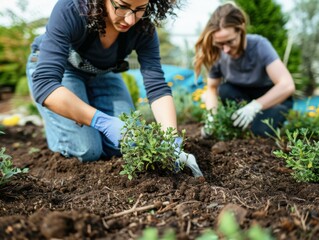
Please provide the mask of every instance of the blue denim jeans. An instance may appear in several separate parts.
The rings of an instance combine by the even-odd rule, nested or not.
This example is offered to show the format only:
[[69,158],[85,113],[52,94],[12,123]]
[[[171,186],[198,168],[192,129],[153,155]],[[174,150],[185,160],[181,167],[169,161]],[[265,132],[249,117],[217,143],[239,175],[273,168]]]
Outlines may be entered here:
[[[256,116],[251,125],[250,128],[254,135],[263,137],[267,136],[267,133],[274,136],[274,132],[265,124],[260,121],[267,119],[272,119],[273,123],[272,125],[275,129],[282,126],[286,120],[286,115],[293,106],[293,101],[291,97],[283,102],[261,112]],[[259,88],[250,88],[237,86],[229,83],[224,83],[219,86],[218,92],[221,100],[225,105],[226,99],[237,101],[235,102],[245,101],[249,102],[263,95],[270,89],[269,87]]]
[[[103,158],[108,158],[115,156],[121,155],[120,149],[112,144],[104,135],[94,128],[87,126],[79,126],[74,121],[61,116],[51,111],[45,107],[37,103],[37,107],[44,121],[46,137],[49,149],[55,152],[59,152],[66,157],[75,157],[82,161],[94,161]],[[109,115],[118,117],[122,112],[129,113],[134,109],[132,99],[126,86],[120,74],[116,74],[112,72],[95,75],[90,75],[68,67],[65,71],[61,84],[74,93],[83,101]],[[37,52],[33,50],[28,59],[26,70],[30,92],[32,96],[32,75],[35,70],[37,62]]]

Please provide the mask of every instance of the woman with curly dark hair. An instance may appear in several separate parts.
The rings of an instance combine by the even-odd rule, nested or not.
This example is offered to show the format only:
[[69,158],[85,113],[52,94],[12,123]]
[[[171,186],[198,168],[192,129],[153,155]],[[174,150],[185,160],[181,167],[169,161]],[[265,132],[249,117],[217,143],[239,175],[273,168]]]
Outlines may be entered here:
[[[177,129],[176,114],[171,91],[165,81],[160,61],[159,42],[155,26],[169,16],[175,16],[173,10],[178,7],[178,2],[169,0],[59,0],[52,11],[44,34],[35,39],[29,59],[27,69],[28,80],[32,95],[44,120],[48,146],[52,151],[59,152],[67,157],[76,157],[82,161],[92,161],[104,158],[120,155],[119,141],[121,137],[121,129],[124,123],[117,117],[123,112],[130,113],[133,108],[131,97],[119,73],[128,69],[125,59],[132,51],[136,51],[141,68],[148,99],[156,121],[160,123],[165,131],[169,126]],[[183,161],[193,155],[182,152],[179,159]],[[176,136],[176,146],[178,150],[181,143],[180,138]]]

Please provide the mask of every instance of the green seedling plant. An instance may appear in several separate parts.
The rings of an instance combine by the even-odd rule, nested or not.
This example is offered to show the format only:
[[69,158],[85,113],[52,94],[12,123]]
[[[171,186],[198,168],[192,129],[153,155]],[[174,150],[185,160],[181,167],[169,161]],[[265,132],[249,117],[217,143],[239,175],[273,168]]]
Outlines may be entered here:
[[233,120],[231,120],[231,116],[236,110],[245,105],[245,102],[237,103],[234,101],[228,100],[223,105],[219,99],[218,107],[216,113],[211,110],[204,110],[204,128],[206,133],[219,140],[223,141],[235,139],[246,136],[248,134],[248,130],[243,130],[240,128],[233,126]]
[[276,144],[281,150],[285,150],[286,148],[287,142],[286,144],[286,139],[283,135],[283,129],[277,127],[276,129],[273,125],[273,119],[265,119],[260,121],[265,124],[272,130],[273,134],[271,134],[267,132],[266,133],[267,136],[274,140]]
[[0,152],[0,185],[2,185],[10,181],[14,175],[15,175],[28,172],[28,168],[25,168],[21,169],[13,166],[13,164],[11,160],[13,158],[9,155],[5,154],[5,148],[2,148]]
[[[293,170],[292,174],[296,181],[301,182],[319,182],[319,141],[316,141],[311,138],[312,134],[310,130],[303,128],[299,130],[295,130],[292,134],[289,130],[286,130],[286,133],[288,141],[288,147],[289,151],[285,152],[282,150],[278,150],[274,151],[274,156],[284,159],[288,167],[289,167]],[[318,132],[314,133],[317,137]]]
[[[249,229],[245,230],[240,229],[240,228],[233,213],[229,211],[222,214],[221,219],[217,227],[216,233],[213,229],[207,229],[199,236],[194,239],[197,240],[220,240],[218,239],[225,240],[271,240],[273,239],[268,230],[262,228],[256,224],[252,225]],[[163,237],[160,237],[157,229],[152,227],[144,229],[142,237],[138,238],[138,240],[177,240],[175,233],[172,229],[168,229],[164,232]]]
[[247,239],[252,240],[271,240],[272,238],[270,234],[269,234],[267,230],[263,229],[258,225],[254,225],[245,231],[240,229],[240,228],[233,213],[231,211],[227,211],[221,216],[221,220],[218,226],[218,231],[222,234],[224,238],[222,239],[227,239],[232,240],[230,239],[243,240]]
[[[124,122],[124,126],[122,130],[122,138],[120,141],[120,146],[124,161],[123,170],[119,173],[122,175],[127,175],[130,180],[136,177],[137,173],[152,170],[156,170],[160,171],[164,170],[175,171],[175,162],[179,156],[179,152],[183,150],[181,145],[180,151],[176,151],[177,147],[177,143],[175,143],[176,135],[176,130],[172,128],[168,128],[165,132],[161,128],[161,124],[154,122],[147,124],[138,111],[136,111],[129,114],[121,114],[120,119]],[[182,131],[182,137],[184,141],[185,131]],[[180,166],[180,170],[182,170],[184,166]]]
[[176,238],[174,230],[170,229],[167,229],[164,233],[163,237],[160,238],[159,235],[158,230],[156,228],[150,227],[151,228],[146,228],[143,232],[143,233],[142,237],[138,238],[138,240],[176,240]]

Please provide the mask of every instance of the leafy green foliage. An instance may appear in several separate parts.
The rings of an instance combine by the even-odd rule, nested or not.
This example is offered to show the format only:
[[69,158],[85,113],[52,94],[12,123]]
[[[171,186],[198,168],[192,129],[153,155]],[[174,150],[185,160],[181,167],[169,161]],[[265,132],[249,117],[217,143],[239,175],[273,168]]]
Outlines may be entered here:
[[286,132],[287,129],[289,132],[293,132],[299,129],[304,128],[309,130],[307,134],[311,134],[312,141],[313,140],[319,140],[319,108],[316,108],[312,106],[310,106],[306,112],[302,112],[294,110],[290,110],[288,113],[287,118],[287,124],[284,125],[283,131]]
[[[216,240],[220,239],[227,240],[271,240],[273,239],[270,234],[266,229],[262,229],[259,225],[255,224],[245,231],[241,230],[237,222],[233,213],[227,211],[221,216],[221,220],[217,227],[218,232],[220,233],[221,237],[218,236],[213,230],[209,229],[205,231],[199,236],[195,240]],[[137,240],[175,240],[177,239],[173,230],[168,229],[164,234],[162,238],[159,237],[158,230],[155,228],[148,228],[143,231],[143,236]]]
[[254,225],[247,230],[248,231],[243,231],[240,229],[238,224],[233,213],[229,211],[227,211],[221,216],[221,220],[219,224],[218,229],[226,239],[231,239],[242,240],[246,239],[255,240],[270,240],[272,239],[268,232],[257,225]]
[[293,19],[291,28],[296,43],[297,41],[299,50],[302,54],[302,61],[300,69],[301,74],[300,80],[304,80],[303,84],[304,92],[306,96],[311,96],[314,94],[315,90],[318,85],[318,78],[319,70],[318,72],[317,62],[319,55],[319,48],[318,44],[319,32],[319,20],[318,15],[319,5],[319,1],[315,0],[299,0],[294,2],[294,6],[290,14],[291,18]]
[[125,72],[121,74],[123,75],[122,76],[124,81],[129,91],[133,101],[134,106],[136,107],[138,102],[139,96],[140,95],[138,86],[136,81],[134,77],[134,76],[131,75]]
[[194,102],[192,98],[192,95],[186,91],[187,90],[180,88],[182,89],[174,90],[173,93],[174,101],[176,109],[178,123],[183,123],[198,122],[201,120],[204,110],[205,109],[201,109],[199,104]]
[[249,19],[248,32],[251,33],[259,34],[267,38],[273,45],[278,52],[281,57],[284,57],[285,47],[287,43],[287,31],[284,27],[287,22],[287,17],[282,13],[281,8],[279,4],[272,0],[252,0],[248,1],[244,0],[235,0],[236,4],[238,4],[245,12],[248,16]]
[[143,236],[138,239],[139,240],[160,240],[158,239],[165,240],[176,240],[175,232],[171,229],[166,230],[162,238],[159,238],[158,230],[155,228],[146,228],[143,232]]
[[[175,107],[176,108],[177,120],[179,124],[184,124],[193,122],[197,122],[201,121],[204,111],[203,107],[202,109],[200,105],[200,104],[192,99],[192,93],[187,92],[185,89],[182,88],[177,90],[173,90],[173,94]],[[149,123],[155,120],[151,110],[148,102],[142,102],[137,104],[137,110],[142,114],[144,119]]]
[[[144,172],[150,170],[165,170],[174,171],[175,163],[179,156],[176,150],[177,146],[175,142],[176,134],[175,129],[169,128],[165,131],[161,130],[161,124],[154,122],[147,124],[138,111],[134,111],[129,115],[124,113],[119,117],[123,122],[124,120],[123,137],[120,141],[122,155],[125,163],[121,172],[122,175],[127,175],[130,180],[139,172]],[[183,132],[183,139],[186,132]]]
[[0,86],[5,85],[16,86],[20,81],[24,81],[26,66],[27,57],[30,52],[30,45],[34,36],[30,30],[25,22],[22,22],[10,27],[0,27]]
[[[264,123],[272,130],[274,134],[268,136],[275,140],[276,143],[280,149],[285,150],[288,141],[286,132],[292,133],[300,129],[307,129],[307,132],[304,132],[304,134],[307,134],[306,138],[311,138],[312,141],[319,141],[319,107],[312,106],[308,106],[306,111],[298,111],[293,109],[289,110],[288,114],[286,116],[286,121],[282,128],[274,129],[272,123],[272,119],[266,119],[262,121]],[[300,134],[297,136],[301,136]]]
[[28,171],[28,169],[26,168],[22,169],[14,167],[11,160],[11,156],[5,154],[5,148],[2,148],[0,152],[0,185],[4,184],[10,181],[13,176],[17,174],[23,173],[27,173]]
[[216,113],[213,113],[212,110],[205,110],[204,117],[204,124],[205,122],[204,128],[206,133],[217,139],[222,141],[234,139],[242,137],[247,135],[248,131],[237,127],[233,127],[233,121],[231,120],[231,116],[237,109],[245,104],[245,102],[240,102],[242,103],[238,104],[234,101],[228,100],[223,105],[219,99],[219,104]]
[[273,125],[273,119],[265,119],[261,121],[268,126],[273,132],[273,134],[271,134],[267,132],[266,135],[267,135],[275,141],[277,146],[281,149],[285,149],[286,147],[286,140],[282,133],[283,129],[284,128],[277,128],[275,129]]
[[299,182],[319,182],[319,141],[313,141],[310,134],[308,129],[300,129],[300,132],[297,128],[292,134],[288,129],[286,133],[288,140],[288,147],[289,151],[285,152],[282,150],[278,150],[274,151],[274,155],[285,160],[288,167],[292,168],[293,172],[292,174],[295,179]]
[[[0,87],[4,85],[9,86],[15,88],[15,93],[22,95],[28,95],[29,93],[25,78],[26,66],[27,59],[30,52],[30,46],[34,38],[37,34],[36,32],[39,28],[44,26],[48,20],[46,18],[42,18],[32,22],[26,22],[23,16],[19,16],[13,12],[9,10],[6,11],[1,11],[0,14],[10,20],[11,24],[10,26],[0,26]],[[19,6],[18,6],[23,13],[26,9],[27,2],[25,2]]]

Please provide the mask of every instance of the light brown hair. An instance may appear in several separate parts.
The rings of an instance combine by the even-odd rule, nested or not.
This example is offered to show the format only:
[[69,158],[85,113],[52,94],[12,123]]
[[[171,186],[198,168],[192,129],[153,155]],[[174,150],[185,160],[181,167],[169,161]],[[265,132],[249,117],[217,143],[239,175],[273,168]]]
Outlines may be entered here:
[[240,45],[238,51],[239,55],[244,49],[246,38],[246,28],[247,20],[246,15],[243,10],[242,10],[233,3],[226,3],[226,4],[219,6],[214,12],[209,20],[200,36],[195,45],[195,51],[194,66],[195,72],[197,76],[201,73],[202,64],[208,71],[214,63],[219,59],[221,50],[217,47],[213,45],[213,34],[221,29],[231,27],[235,28],[235,32],[240,32],[241,40]]

